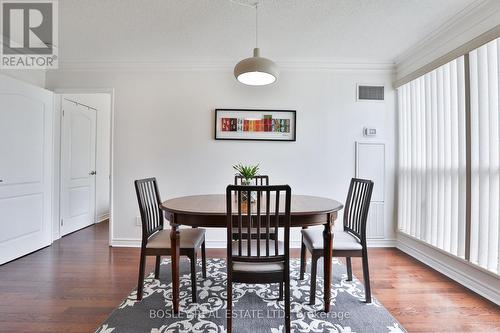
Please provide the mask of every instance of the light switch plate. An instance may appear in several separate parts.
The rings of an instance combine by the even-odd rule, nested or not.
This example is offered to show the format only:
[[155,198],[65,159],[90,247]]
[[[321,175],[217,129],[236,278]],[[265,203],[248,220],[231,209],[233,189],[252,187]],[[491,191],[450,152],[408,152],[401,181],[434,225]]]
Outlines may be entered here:
[[363,130],[363,135],[366,136],[376,136],[377,132],[377,129],[375,128],[364,127]]

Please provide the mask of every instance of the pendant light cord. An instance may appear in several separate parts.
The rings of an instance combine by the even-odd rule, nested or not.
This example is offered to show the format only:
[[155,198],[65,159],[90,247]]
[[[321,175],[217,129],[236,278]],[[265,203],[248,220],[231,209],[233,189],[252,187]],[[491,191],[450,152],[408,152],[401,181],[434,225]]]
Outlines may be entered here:
[[260,3],[256,2],[255,5],[255,27],[256,25],[255,32],[255,38],[256,48],[258,48],[258,4]]
[[243,0],[229,0],[232,2],[239,5],[251,8],[255,8],[255,38],[256,48],[258,48],[258,13],[259,1],[256,1],[256,2],[252,4],[247,2],[243,2]]

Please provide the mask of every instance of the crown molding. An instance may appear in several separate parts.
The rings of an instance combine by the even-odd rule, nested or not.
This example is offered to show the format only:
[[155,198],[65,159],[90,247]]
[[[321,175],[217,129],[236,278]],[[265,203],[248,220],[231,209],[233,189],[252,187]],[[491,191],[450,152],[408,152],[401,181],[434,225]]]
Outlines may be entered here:
[[491,29],[497,25],[500,17],[500,2],[496,0],[477,0],[462,10],[420,41],[394,59],[398,79],[425,65],[483,33]]
[[[123,72],[145,72],[152,71],[156,72],[167,71],[232,71],[237,61],[214,61],[210,62],[196,61],[189,62],[183,61],[163,61],[165,62],[146,61],[142,62],[138,61],[125,62],[121,61],[90,61],[71,62],[59,61],[59,68],[51,71],[100,71]],[[363,61],[355,62],[344,60],[319,60],[297,61],[276,61],[281,71],[371,71],[394,72],[395,66],[393,62],[375,62]]]
[[454,16],[450,18],[441,25],[436,29],[408,49],[404,51],[394,59],[396,64],[402,63],[412,58],[413,54],[418,50],[423,48],[426,45],[431,43],[443,35],[451,30],[458,24],[462,21],[465,20],[475,12],[480,10],[480,8],[485,6],[485,0],[477,0],[471,4],[467,6],[459,12]]
[[495,39],[500,38],[500,24],[492,29],[463,44],[459,47],[415,70],[409,74],[402,77],[400,76],[394,81],[393,86],[397,88],[434,70],[458,58],[463,56]]

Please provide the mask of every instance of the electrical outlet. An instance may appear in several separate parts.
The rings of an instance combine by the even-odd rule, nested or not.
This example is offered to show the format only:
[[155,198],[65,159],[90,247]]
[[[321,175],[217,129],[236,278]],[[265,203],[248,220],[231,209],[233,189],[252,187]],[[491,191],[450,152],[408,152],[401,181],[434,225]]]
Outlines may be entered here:
[[141,226],[142,224],[141,218],[140,216],[136,216],[136,226]]

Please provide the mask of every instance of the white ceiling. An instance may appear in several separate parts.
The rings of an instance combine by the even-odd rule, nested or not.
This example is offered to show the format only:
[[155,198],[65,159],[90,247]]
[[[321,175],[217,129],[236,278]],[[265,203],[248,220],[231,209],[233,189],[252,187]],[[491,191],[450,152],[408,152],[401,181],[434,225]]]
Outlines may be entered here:
[[[67,62],[195,62],[235,61],[250,56],[254,43],[254,10],[227,0],[59,0],[60,61]],[[260,45],[263,55],[278,61],[332,61],[392,63],[396,57],[431,33],[477,0],[260,0]]]

